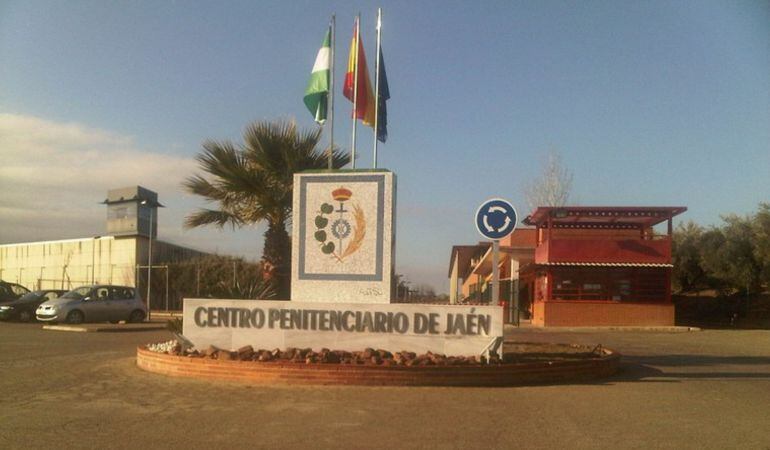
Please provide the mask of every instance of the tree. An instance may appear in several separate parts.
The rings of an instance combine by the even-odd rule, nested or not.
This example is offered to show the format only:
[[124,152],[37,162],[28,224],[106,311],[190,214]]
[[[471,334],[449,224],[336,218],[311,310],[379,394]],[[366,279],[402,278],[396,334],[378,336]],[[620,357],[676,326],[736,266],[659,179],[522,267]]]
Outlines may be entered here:
[[758,292],[761,282],[760,276],[761,266],[755,254],[754,236],[752,230],[753,220],[749,217],[741,217],[734,215],[722,217],[726,224],[720,228],[714,227],[703,234],[701,241],[701,262],[702,266],[712,279],[712,287],[716,288],[725,293],[734,290],[744,291],[748,289],[753,292]]
[[734,286],[741,290],[747,289],[751,292],[758,292],[761,287],[761,281],[762,263],[757,258],[754,230],[754,216],[743,217],[735,215],[730,215],[722,218],[727,223],[723,230],[726,240],[725,246],[721,249],[723,258],[730,263],[723,272],[723,277]]
[[760,278],[765,285],[770,287],[770,203],[760,203],[759,209],[754,217],[753,224],[753,230],[755,246],[754,250],[755,258],[761,266]]
[[745,216],[729,215],[721,217],[725,224],[704,229],[691,222],[679,225],[674,233],[672,246],[674,267],[673,272],[673,280],[675,287],[683,291],[704,288],[712,288],[717,290],[723,295],[739,292],[759,293],[770,285],[770,203],[760,203],[757,213]]
[[[216,204],[216,209],[200,209],[187,216],[185,226],[190,227],[215,225],[221,228],[229,224],[232,228],[267,222],[262,259],[266,267],[272,268],[271,273],[279,298],[289,298],[289,275],[291,252],[291,243],[286,227],[290,223],[292,204],[293,174],[305,170],[327,168],[327,151],[320,151],[318,147],[321,137],[321,128],[310,131],[298,131],[294,121],[254,122],[245,128],[242,145],[236,145],[228,141],[205,140],[201,153],[196,157],[201,169],[207,176],[196,174],[186,179],[183,185],[188,192],[202,197],[208,202]],[[336,148],[332,152],[333,168],[341,168],[349,162],[349,156]]]
[[703,228],[691,221],[684,223],[680,223],[674,232],[672,238],[672,249],[673,261],[672,280],[676,290],[684,292],[690,291],[704,286],[707,276],[701,264],[701,249],[703,233]]
[[540,206],[564,206],[569,200],[572,185],[573,177],[572,173],[563,164],[562,158],[558,153],[551,151],[548,156],[541,174],[539,178],[532,180],[524,186],[524,193],[530,210],[534,210]]
[[402,274],[394,274],[392,277],[392,282],[395,294],[396,301],[406,301],[410,297],[410,293],[413,293],[409,286],[412,283]]
[[432,298],[436,296],[435,289],[431,285],[424,283],[420,283],[415,288],[416,293],[419,297],[428,298]]

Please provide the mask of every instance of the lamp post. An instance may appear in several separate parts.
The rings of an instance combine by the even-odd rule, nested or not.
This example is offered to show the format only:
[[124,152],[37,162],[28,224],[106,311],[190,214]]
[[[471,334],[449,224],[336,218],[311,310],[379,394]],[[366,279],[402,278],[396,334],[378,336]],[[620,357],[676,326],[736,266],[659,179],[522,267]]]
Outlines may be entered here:
[[[94,236],[92,239],[92,285],[95,284],[95,260],[96,244],[96,240],[101,238],[101,236]],[[101,254],[100,256],[100,262],[101,260]]]
[[154,211],[155,207],[159,206],[163,207],[159,203],[148,200],[141,200],[140,205],[146,206],[150,207],[148,245],[148,265],[147,288],[147,321],[150,321],[151,317],[151,281],[152,259],[152,247],[153,227]]

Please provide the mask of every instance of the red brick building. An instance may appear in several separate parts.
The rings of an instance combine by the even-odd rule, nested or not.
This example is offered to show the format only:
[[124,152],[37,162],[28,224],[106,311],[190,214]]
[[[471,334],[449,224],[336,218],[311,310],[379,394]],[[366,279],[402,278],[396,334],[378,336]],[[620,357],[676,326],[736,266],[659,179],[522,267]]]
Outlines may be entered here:
[[[473,245],[463,245],[453,246],[449,269],[450,287],[450,303],[456,303],[460,301],[482,303],[490,301],[491,289],[487,289],[492,277],[492,246],[490,240]],[[518,279],[519,266],[534,262],[534,253],[536,240],[535,229],[531,228],[519,228],[500,242],[500,254],[499,269],[501,285],[501,300],[511,300],[512,292],[515,287],[514,281]]]
[[[508,282],[509,293],[501,289],[501,300],[513,300],[517,295],[524,318],[530,317],[533,324],[544,326],[669,326],[674,324],[674,307],[671,301],[671,238],[673,217],[685,211],[685,207],[568,207],[540,207],[524,220],[524,224],[535,228],[517,230],[511,238],[512,243],[501,242],[501,279]],[[460,296],[470,301],[488,299],[489,295],[483,296],[491,271],[490,251],[485,248],[489,244],[481,243],[476,246],[455,246],[450,264],[450,275],[462,276],[464,281]],[[462,266],[464,254],[468,265]]]

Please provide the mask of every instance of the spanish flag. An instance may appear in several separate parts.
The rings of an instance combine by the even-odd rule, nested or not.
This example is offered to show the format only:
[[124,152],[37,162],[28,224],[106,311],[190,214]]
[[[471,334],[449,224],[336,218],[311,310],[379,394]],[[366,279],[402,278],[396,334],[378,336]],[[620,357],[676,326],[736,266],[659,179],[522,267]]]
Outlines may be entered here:
[[357,90],[354,109],[353,110],[353,117],[361,120],[366,125],[373,127],[375,119],[375,103],[373,91],[368,72],[363,46],[360,39],[359,24],[357,17],[355,24],[353,36],[350,49],[348,65],[342,94],[352,102],[354,102],[354,80],[357,66]]

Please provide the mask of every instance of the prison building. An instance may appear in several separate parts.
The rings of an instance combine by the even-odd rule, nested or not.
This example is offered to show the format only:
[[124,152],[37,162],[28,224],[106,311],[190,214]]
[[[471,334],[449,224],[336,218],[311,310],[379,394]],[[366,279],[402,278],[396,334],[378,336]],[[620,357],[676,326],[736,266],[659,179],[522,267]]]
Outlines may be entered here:
[[99,283],[134,286],[143,278],[136,273],[141,269],[146,273],[151,241],[153,267],[167,263],[197,258],[207,254],[197,250],[157,240],[157,208],[161,206],[156,193],[140,186],[109,190],[104,203],[107,209],[106,235],[69,239],[7,244],[0,245],[0,279],[20,284],[30,289],[69,289],[82,285]]

